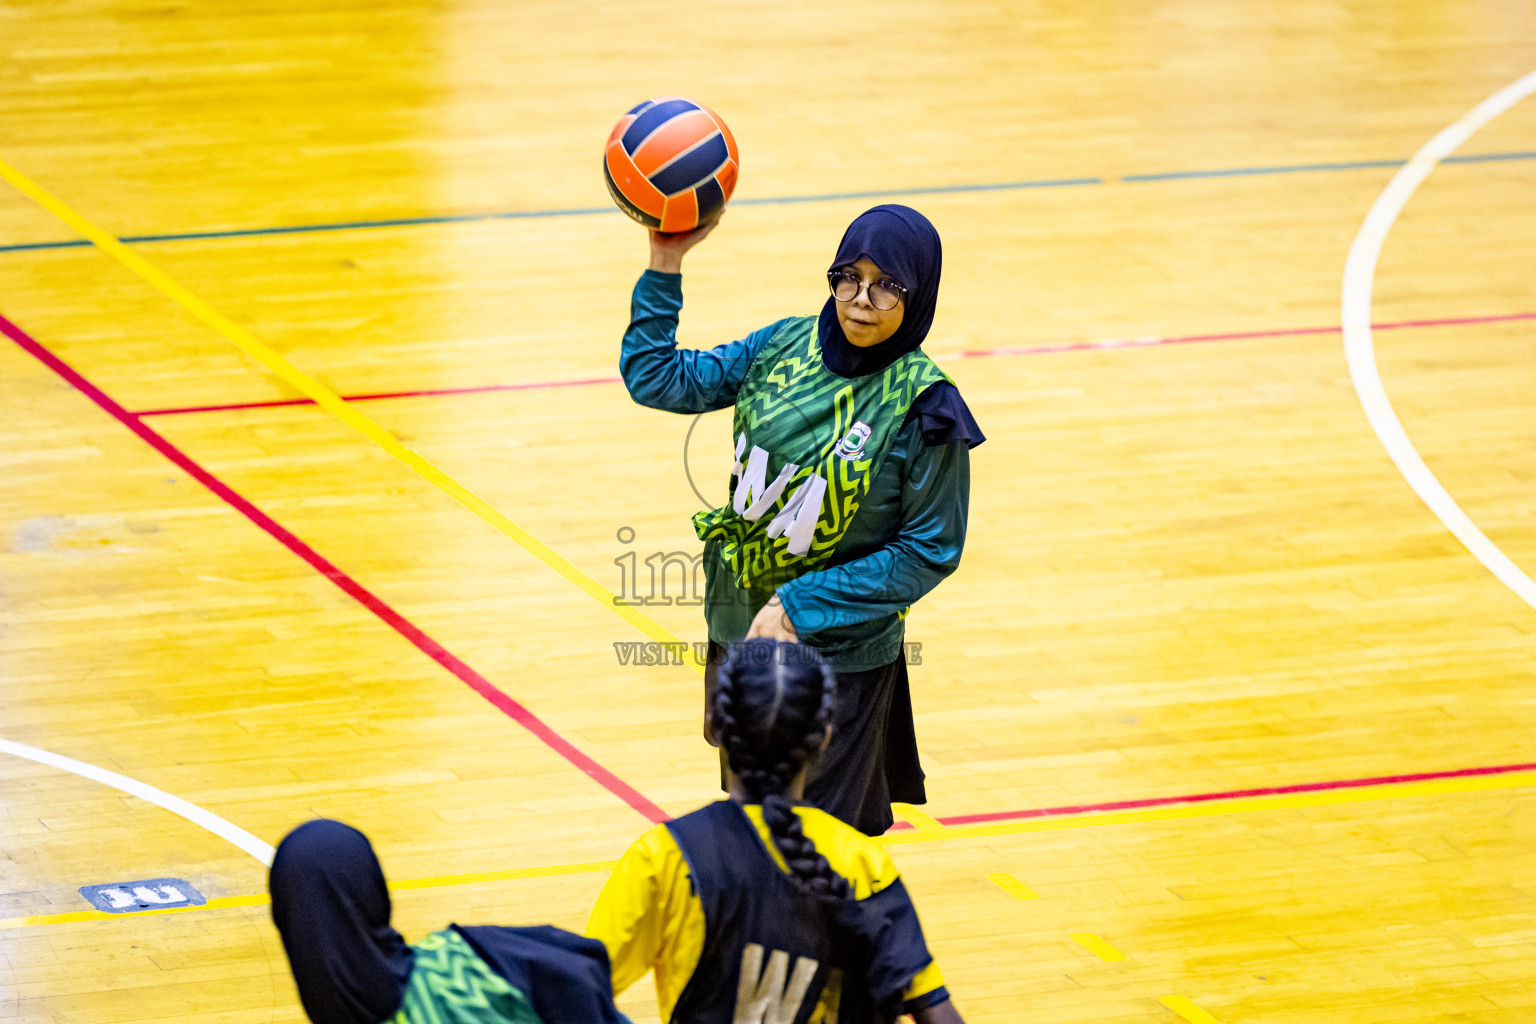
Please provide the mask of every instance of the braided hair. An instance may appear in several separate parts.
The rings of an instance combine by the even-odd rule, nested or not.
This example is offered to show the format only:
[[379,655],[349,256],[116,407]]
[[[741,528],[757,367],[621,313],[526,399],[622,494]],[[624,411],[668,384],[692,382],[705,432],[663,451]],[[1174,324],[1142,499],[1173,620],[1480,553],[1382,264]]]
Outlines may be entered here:
[[826,898],[847,899],[852,895],[846,878],[835,872],[807,836],[786,792],[795,778],[821,749],[828,725],[833,721],[836,699],[836,679],[832,669],[811,647],[758,637],[733,646],[718,674],[718,685],[711,710],[712,724],[733,772],[738,776],[749,800],[760,803],[774,844],[789,868],[792,878],[803,891]]

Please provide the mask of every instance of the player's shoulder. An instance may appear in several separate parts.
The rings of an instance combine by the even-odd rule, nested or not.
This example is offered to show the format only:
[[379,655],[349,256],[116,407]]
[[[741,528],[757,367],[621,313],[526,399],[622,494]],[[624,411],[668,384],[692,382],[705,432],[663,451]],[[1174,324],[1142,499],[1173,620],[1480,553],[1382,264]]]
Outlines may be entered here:
[[660,873],[669,867],[686,864],[677,840],[665,823],[654,826],[634,840],[622,859],[632,866],[645,866],[653,873]]
[[793,346],[796,339],[802,336],[807,324],[814,322],[815,317],[785,317],[755,330],[740,343],[755,367],[761,362],[766,354],[771,354],[772,360],[776,360],[786,345]]
[[801,818],[803,831],[836,872],[849,880],[855,891],[855,898],[863,899],[888,887],[900,877],[895,865],[883,847],[861,832],[837,818],[817,808],[802,805],[795,808]]
[[760,329],[767,340],[783,343],[792,343],[802,337],[808,331],[814,333],[818,319],[816,315],[784,317]]
[[965,450],[976,447],[987,439],[955,384],[946,379],[931,384],[920,393],[911,406],[904,427],[920,431],[926,447],[963,445]]
[[632,848],[655,849],[662,849],[676,844],[666,823],[659,823],[654,825],[638,837],[632,844]]

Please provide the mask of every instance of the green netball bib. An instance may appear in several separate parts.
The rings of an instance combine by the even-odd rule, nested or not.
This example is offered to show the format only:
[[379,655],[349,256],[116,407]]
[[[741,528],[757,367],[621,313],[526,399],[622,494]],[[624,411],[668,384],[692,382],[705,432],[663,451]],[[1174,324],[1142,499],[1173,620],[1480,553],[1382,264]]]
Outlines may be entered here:
[[826,564],[847,529],[915,399],[929,386],[949,378],[919,349],[904,355],[882,371],[851,379],[832,373],[822,362],[815,315],[788,321],[759,351],[739,391],[734,414],[735,458],[732,501],[721,508],[696,514],[693,519],[700,540],[721,539],[720,555],[742,588],[772,589]]
[[509,1024],[542,1024],[527,996],[491,970],[457,931],[450,928],[429,935],[413,945],[414,961],[399,1010],[386,1024],[484,1024],[491,1021]]

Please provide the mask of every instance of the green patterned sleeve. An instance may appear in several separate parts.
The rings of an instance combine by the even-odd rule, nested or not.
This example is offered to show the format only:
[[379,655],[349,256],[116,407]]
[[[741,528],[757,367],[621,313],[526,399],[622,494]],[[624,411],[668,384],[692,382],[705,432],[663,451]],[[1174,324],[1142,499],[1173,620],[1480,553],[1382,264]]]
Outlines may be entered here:
[[[800,577],[780,587],[777,592],[793,626],[803,636],[901,613],[958,568],[965,539],[969,490],[969,452],[965,442],[927,446],[918,437],[903,485],[900,528],[893,540],[863,557]],[[903,440],[910,444],[915,427],[903,428]]]
[[694,414],[732,406],[754,357],[783,321],[776,322],[741,339],[709,349],[678,349],[675,339],[683,301],[680,275],[645,270],[632,293],[631,320],[623,339],[620,358],[620,374],[631,397],[640,405],[677,413]]

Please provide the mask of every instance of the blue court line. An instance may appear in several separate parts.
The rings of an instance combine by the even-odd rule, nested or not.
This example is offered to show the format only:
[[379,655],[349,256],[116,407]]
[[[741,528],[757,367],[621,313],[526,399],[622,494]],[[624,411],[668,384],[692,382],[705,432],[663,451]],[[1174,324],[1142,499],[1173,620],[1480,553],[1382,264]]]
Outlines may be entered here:
[[[401,227],[514,219],[549,218],[618,213],[617,207],[605,207],[493,212],[485,214],[442,215],[392,219],[366,220],[303,225],[130,236],[123,236],[120,240],[126,243],[145,243],[272,236],[364,229]],[[91,243],[85,239],[32,243],[0,246],[0,252],[77,248],[88,247]]]
[[1284,165],[1123,175],[1119,180],[1126,182],[1155,182],[1177,180],[1269,175],[1402,167],[1407,160],[1362,161]]
[[1500,153],[1461,155],[1454,155],[1443,158],[1438,162],[1443,164],[1474,163],[1536,159],[1536,151],[1515,151]]
[[[1405,165],[1407,160],[1373,160],[1367,161],[1335,162],[1157,173],[1125,175],[1118,179],[1123,182],[1153,182],[1194,179],[1340,171],[1366,169],[1397,168]],[[1536,159],[1536,151],[1514,151],[1510,152],[1453,156],[1444,159],[1439,162],[1465,164]]]
[[733,201],[734,205],[776,205],[852,199],[886,198],[915,195],[1002,191],[1043,188],[1052,188],[1106,184],[1105,179],[1097,177],[1033,180],[1014,182],[922,187],[883,190],[742,199]]
[[[1115,178],[1086,177],[832,193],[733,199],[736,206],[782,205],[857,199],[891,198],[906,196],[1060,188],[1107,184],[1111,182],[1146,183],[1180,180],[1325,172],[1403,167],[1407,160],[1372,160],[1133,174]],[[578,208],[564,208],[350,221],[302,225],[127,236],[120,239],[127,243],[151,243],[244,238],[504,220],[537,219],[618,214],[613,206]],[[1469,164],[1508,161],[1536,160],[1536,151],[1508,152],[1451,156],[1441,163]],[[84,239],[0,245],[0,253],[85,248],[91,244]]]

